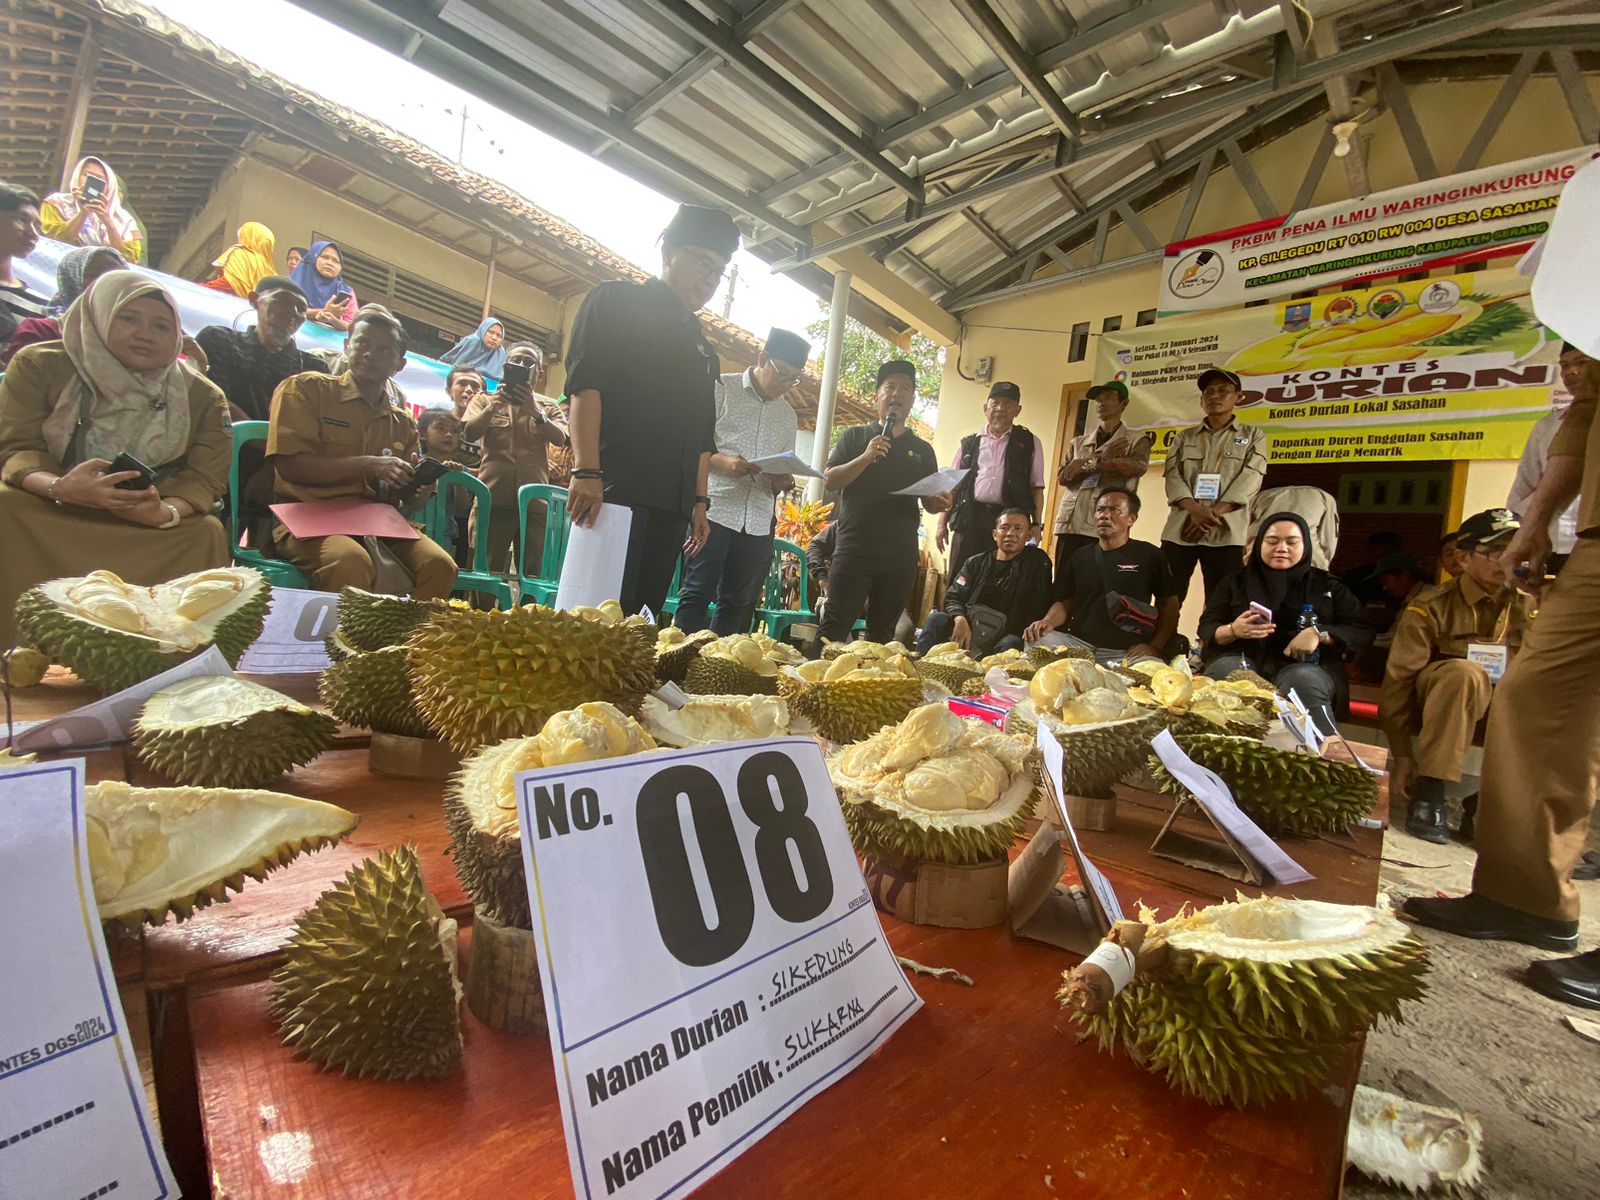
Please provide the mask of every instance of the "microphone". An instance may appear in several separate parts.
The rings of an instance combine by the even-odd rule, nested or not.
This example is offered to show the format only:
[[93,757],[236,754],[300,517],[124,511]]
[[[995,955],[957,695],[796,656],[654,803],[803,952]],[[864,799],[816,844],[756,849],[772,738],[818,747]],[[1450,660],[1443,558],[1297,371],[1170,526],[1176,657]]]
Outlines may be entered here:
[[883,435],[892,438],[896,415],[892,409],[884,416],[883,427]]

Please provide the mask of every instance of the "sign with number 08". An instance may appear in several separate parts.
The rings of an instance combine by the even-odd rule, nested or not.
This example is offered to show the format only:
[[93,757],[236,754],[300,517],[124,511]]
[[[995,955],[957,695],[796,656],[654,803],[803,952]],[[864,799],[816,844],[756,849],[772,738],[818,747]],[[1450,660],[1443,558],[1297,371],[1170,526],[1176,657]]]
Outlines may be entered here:
[[820,751],[809,739],[786,738],[649,754],[520,774],[517,791],[531,908],[575,1192],[581,1197],[662,1197],[686,1193],[768,1132],[791,1110],[859,1064],[922,1003],[895,961],[866,891]]

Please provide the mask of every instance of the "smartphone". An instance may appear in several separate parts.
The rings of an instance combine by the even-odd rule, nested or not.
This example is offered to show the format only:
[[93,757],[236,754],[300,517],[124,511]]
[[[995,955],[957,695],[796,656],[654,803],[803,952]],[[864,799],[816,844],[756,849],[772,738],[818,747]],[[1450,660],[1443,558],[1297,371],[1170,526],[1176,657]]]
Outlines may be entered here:
[[139,477],[117,483],[114,487],[119,490],[142,491],[155,485],[155,477],[150,468],[128,453],[122,452],[113,460],[106,473],[117,473],[129,471],[139,472]]
[[1249,610],[1270,623],[1274,619],[1272,610],[1252,600],[1249,605]]
[[348,303],[351,297],[352,293],[348,291],[341,290],[333,295],[330,299],[329,304],[343,305]]
[[411,485],[411,489],[425,487],[434,483],[448,471],[449,467],[444,463],[431,457],[424,457],[415,465]]
[[506,388],[518,385],[531,387],[533,370],[530,365],[512,362],[508,362],[504,364],[503,375],[503,383]]
[[104,195],[106,188],[106,182],[97,176],[86,176],[82,187],[83,199],[91,201],[100,199]]

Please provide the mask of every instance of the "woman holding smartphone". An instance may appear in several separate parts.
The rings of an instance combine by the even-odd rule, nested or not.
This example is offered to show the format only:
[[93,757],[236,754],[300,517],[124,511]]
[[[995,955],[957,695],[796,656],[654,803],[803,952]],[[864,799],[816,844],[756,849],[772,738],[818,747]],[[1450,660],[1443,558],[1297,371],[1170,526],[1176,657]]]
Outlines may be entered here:
[[307,297],[306,319],[343,333],[349,330],[359,307],[354,290],[342,277],[342,259],[338,246],[330,241],[315,241],[305,257],[289,276]]
[[73,171],[71,189],[47,196],[40,209],[40,225],[43,235],[68,244],[82,246],[106,246],[120,253],[127,262],[137,264],[143,261],[143,236],[136,219],[124,205],[119,179],[104,160],[90,156],[81,159]]

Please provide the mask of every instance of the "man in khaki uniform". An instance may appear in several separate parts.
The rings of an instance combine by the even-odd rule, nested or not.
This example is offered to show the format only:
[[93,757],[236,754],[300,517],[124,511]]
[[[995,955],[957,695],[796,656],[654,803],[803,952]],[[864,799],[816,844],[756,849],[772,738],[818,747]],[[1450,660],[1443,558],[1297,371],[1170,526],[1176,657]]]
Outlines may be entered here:
[[[405,363],[406,340],[402,326],[389,315],[364,309],[349,330],[345,351],[349,366],[344,375],[302,374],[285,379],[273,397],[266,451],[267,461],[275,468],[279,501],[315,501],[354,496],[391,502],[410,486],[418,440],[417,425],[409,413],[389,396],[389,383]],[[372,589],[376,575],[373,560],[358,538],[338,535],[301,540],[278,525],[273,538],[281,556],[307,574],[316,590],[336,592],[346,586]],[[415,540],[383,539],[383,543],[413,577],[412,595],[419,599],[446,598],[454,585],[457,568],[447,552],[424,536]]]
[[1196,380],[1205,417],[1200,424],[1179,431],[1168,450],[1165,465],[1166,496],[1172,510],[1163,532],[1161,547],[1172,573],[1180,601],[1186,596],[1197,563],[1201,568],[1207,601],[1216,584],[1242,566],[1251,501],[1259,492],[1267,466],[1266,437],[1259,427],[1239,422],[1233,413],[1239,399],[1240,383],[1238,375],[1215,367],[1204,370]]
[[[1445,785],[1461,779],[1463,762],[1478,723],[1489,709],[1495,679],[1519,648],[1526,619],[1525,597],[1503,584],[1498,559],[1519,527],[1516,515],[1503,508],[1476,513],[1461,524],[1458,537],[1464,560],[1464,574],[1409,601],[1395,625],[1380,697],[1379,715],[1394,757],[1392,794],[1413,793],[1405,826],[1411,835],[1443,845],[1450,840],[1445,811]],[[1468,657],[1473,646],[1475,656],[1491,663],[1489,668]]]
[[1095,518],[1096,497],[1102,489],[1126,489],[1130,495],[1137,495],[1137,480],[1148,471],[1152,435],[1129,429],[1122,420],[1129,401],[1126,385],[1117,380],[1090,388],[1085,399],[1094,402],[1098,419],[1097,427],[1072,440],[1057,479],[1063,487],[1054,519],[1054,561],[1058,577],[1077,549],[1098,543]]
[[[1466,937],[1515,941],[1549,949],[1576,949],[1580,897],[1570,877],[1584,846],[1600,768],[1600,473],[1600,423],[1594,420],[1600,388],[1600,363],[1591,363],[1574,391],[1574,402],[1550,450],[1545,474],[1527,505],[1520,529],[1501,559],[1507,574],[1541,582],[1551,549],[1549,522],[1582,493],[1577,543],[1558,579],[1545,594],[1520,654],[1501,683],[1488,729],[1478,819],[1478,860],[1470,894],[1454,899],[1414,898],[1405,903],[1406,914],[1428,926]],[[1600,1010],[1600,950],[1573,957],[1533,963],[1528,980],[1537,989],[1567,1003]]]

